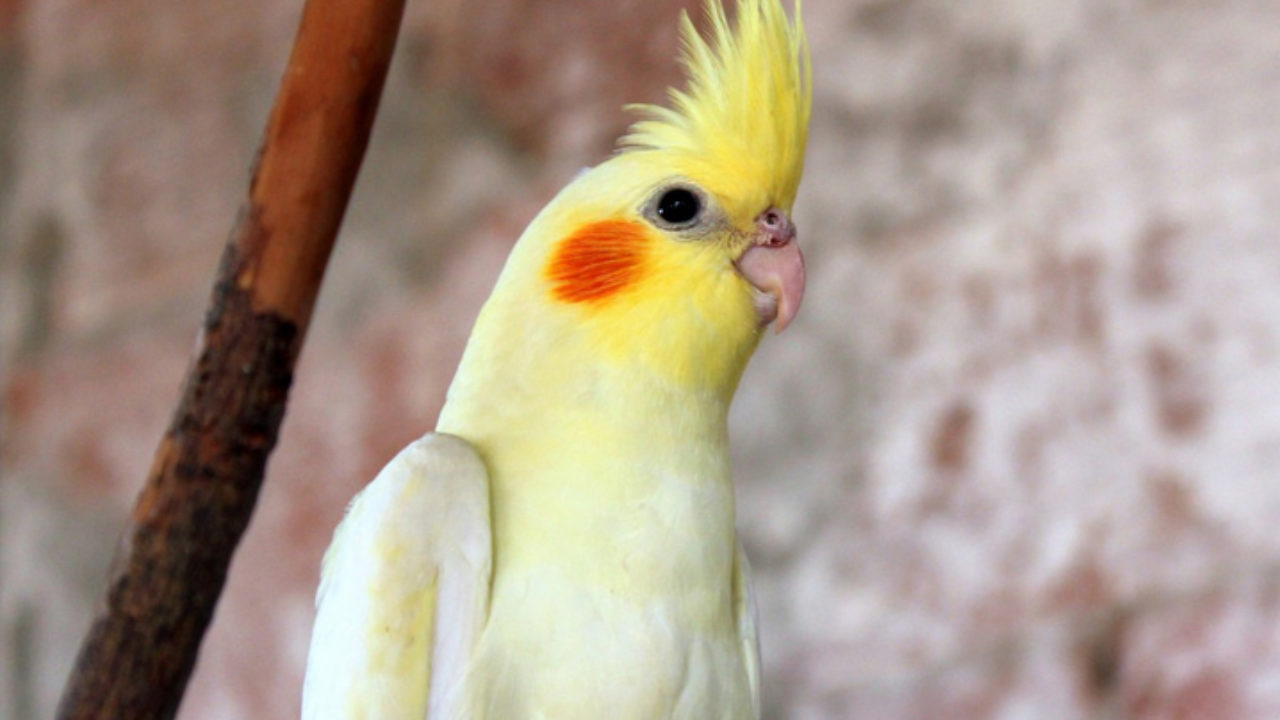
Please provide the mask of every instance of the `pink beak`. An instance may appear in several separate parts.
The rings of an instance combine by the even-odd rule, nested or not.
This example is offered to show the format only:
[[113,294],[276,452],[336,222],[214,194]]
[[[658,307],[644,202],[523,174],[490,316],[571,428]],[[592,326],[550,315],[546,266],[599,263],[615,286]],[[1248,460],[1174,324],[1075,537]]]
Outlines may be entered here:
[[796,228],[785,212],[771,207],[756,218],[757,231],[754,244],[735,262],[739,272],[755,289],[756,310],[762,327],[773,321],[776,333],[782,332],[790,323],[798,311],[803,298],[806,276],[803,256],[796,241]]

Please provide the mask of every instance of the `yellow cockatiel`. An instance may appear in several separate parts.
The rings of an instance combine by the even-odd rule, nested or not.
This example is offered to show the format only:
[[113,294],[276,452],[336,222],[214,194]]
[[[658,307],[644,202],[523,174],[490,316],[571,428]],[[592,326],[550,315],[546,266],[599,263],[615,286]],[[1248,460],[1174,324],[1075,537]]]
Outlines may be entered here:
[[810,111],[810,66],[801,23],[790,23],[779,0],[738,0],[732,24],[717,0],[709,0],[707,40],[682,17],[688,88],[671,92],[672,108],[646,106],[616,155],[577,177],[537,216],[519,240],[476,323],[435,431],[401,451],[354,501],[325,559],[303,697],[304,719],[399,720],[734,720],[759,716],[759,659],[747,563],[736,538],[726,420],[735,387],[767,324],[782,328],[794,317],[803,293],[804,267],[789,214],[801,177]]

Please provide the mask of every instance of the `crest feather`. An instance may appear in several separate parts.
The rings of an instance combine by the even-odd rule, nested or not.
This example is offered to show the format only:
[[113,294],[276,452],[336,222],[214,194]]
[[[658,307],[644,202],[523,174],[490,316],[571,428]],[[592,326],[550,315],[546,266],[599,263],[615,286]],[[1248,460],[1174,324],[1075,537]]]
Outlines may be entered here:
[[620,143],[625,152],[663,152],[678,170],[726,197],[771,203],[790,210],[802,174],[811,106],[812,70],[797,0],[794,25],[789,21],[780,0],[737,0],[734,23],[730,24],[720,0],[706,0],[709,38],[703,39],[686,13],[681,13],[682,59],[688,81],[686,89],[670,89],[671,106],[633,105],[644,116],[633,124]]

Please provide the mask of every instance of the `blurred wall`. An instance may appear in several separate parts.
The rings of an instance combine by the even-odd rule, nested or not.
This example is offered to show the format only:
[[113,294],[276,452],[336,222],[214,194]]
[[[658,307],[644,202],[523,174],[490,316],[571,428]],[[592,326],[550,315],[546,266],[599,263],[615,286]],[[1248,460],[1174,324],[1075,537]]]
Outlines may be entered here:
[[[758,575],[769,717],[897,719],[1280,718],[1280,67],[1280,5],[1270,0],[810,0],[804,4],[815,63],[816,96],[809,167],[796,212],[811,273],[810,294],[794,328],[766,340],[743,383],[733,417],[741,526]],[[96,602],[122,526],[176,396],[221,245],[231,226],[298,17],[299,2],[166,3],[154,0],[0,0],[0,674],[0,718],[48,718]],[[280,445],[180,715],[190,720],[295,717],[319,557],[346,501],[400,445],[430,428],[473,317],[521,227],[577,168],[600,160],[626,122],[621,103],[658,100],[672,81],[676,2],[450,1],[411,4],[378,125],[299,370]]]

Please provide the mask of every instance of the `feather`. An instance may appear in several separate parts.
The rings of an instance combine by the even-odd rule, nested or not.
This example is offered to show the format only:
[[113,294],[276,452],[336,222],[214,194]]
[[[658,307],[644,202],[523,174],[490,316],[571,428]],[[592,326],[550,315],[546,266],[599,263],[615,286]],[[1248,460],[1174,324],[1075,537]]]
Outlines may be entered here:
[[773,203],[790,210],[802,175],[811,108],[812,68],[797,1],[795,24],[788,22],[781,4],[775,0],[739,0],[735,24],[730,23],[720,2],[709,0],[707,8],[711,36],[704,40],[686,13],[681,16],[682,62],[688,77],[688,88],[670,90],[672,108],[644,104],[628,106],[642,114],[619,143],[625,151],[656,152],[670,156],[670,161],[689,168],[688,173],[701,177],[719,175],[731,180],[733,187],[723,190],[729,195],[739,188],[759,188],[767,192]]
[[433,433],[409,445],[389,463],[351,505],[326,555],[303,696],[302,720],[334,720],[358,717],[370,720],[422,720],[426,717],[445,718],[457,715],[455,696],[487,611],[491,561],[488,482],[483,464],[464,440]]

